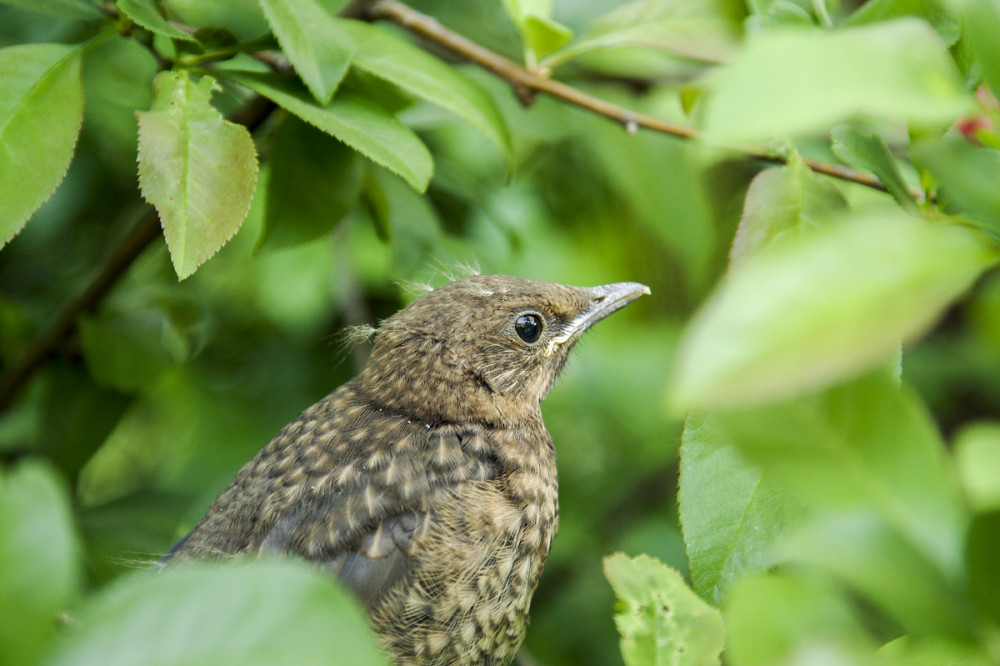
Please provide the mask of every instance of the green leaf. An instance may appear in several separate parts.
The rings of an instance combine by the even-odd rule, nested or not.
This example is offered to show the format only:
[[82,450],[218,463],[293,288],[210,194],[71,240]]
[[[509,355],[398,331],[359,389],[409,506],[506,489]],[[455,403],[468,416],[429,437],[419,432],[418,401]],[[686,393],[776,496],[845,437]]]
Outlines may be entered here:
[[954,443],[954,452],[957,469],[969,504],[976,512],[1000,511],[1000,424],[993,422],[971,424],[959,432]]
[[327,105],[347,71],[354,47],[352,38],[340,26],[334,17],[313,0],[298,0],[294,3],[289,3],[284,0],[259,0],[275,35],[292,65],[320,104]]
[[691,573],[693,587],[701,596],[718,605],[725,603],[730,590],[737,581],[749,574],[766,570],[782,561],[784,540],[802,521],[805,514],[805,503],[790,495],[765,476],[759,467],[749,462],[740,452],[732,438],[740,435],[719,428],[713,416],[693,415],[685,423],[680,453],[679,511]]
[[961,35],[961,28],[955,16],[949,12],[943,4],[937,0],[871,0],[858,7],[845,22],[845,26],[857,26],[883,22],[906,17],[919,17],[928,22],[938,33],[949,47],[955,44]]
[[484,91],[454,67],[446,64],[414,45],[380,27],[346,19],[338,19],[339,25],[356,40],[356,51],[351,65],[397,86],[409,94],[453,113],[472,125],[503,151],[509,162],[513,160],[511,141],[506,123],[493,101]]
[[964,40],[974,55],[976,63],[980,67],[983,78],[995,95],[1000,94],[1000,40],[996,39],[1000,31],[1000,3],[995,0],[960,0],[956,3],[961,15]]
[[831,147],[834,154],[843,162],[853,167],[872,172],[886,187],[889,192],[904,209],[913,212],[917,212],[917,207],[893,157],[884,139],[877,132],[864,132],[848,124],[833,129]]
[[99,19],[104,16],[90,0],[0,0],[0,5],[8,5],[19,9],[28,10],[55,16],[74,19]]
[[355,151],[293,116],[286,116],[275,133],[270,158],[271,168],[267,183],[265,223],[259,244],[275,247],[298,244],[320,237],[332,230],[357,201],[360,193],[363,171],[361,159]]
[[425,145],[411,130],[380,108],[363,98],[344,90],[327,106],[316,105],[306,90],[294,81],[271,75],[246,72],[226,71],[224,76],[270,99],[293,114],[358,151],[373,161],[400,175],[414,189],[422,193],[426,188],[433,171],[433,161]]
[[11,469],[0,469],[0,614],[5,619],[0,624],[0,662],[7,664],[34,664],[57,628],[57,614],[66,608],[78,592],[80,583],[79,546],[73,526],[68,493],[58,477],[47,465],[31,460]]
[[866,663],[865,656],[872,657],[876,647],[858,621],[847,595],[829,581],[818,576],[792,571],[746,578],[737,585],[725,610],[727,634],[727,662],[735,666],[767,666],[798,663],[851,664]]
[[720,654],[724,645],[725,630],[720,612],[704,602],[687,587],[678,571],[646,555],[631,558],[620,552],[604,559],[605,574],[617,596],[615,622],[621,637],[621,652],[627,666],[645,666],[651,664],[673,664],[677,666],[705,666],[721,663]]
[[80,74],[81,48],[54,44],[29,44],[0,49],[0,248],[17,234],[31,216],[52,194],[63,179],[73,155],[83,118],[83,95]]
[[884,370],[820,394],[770,406],[715,414],[714,426],[769,478],[811,508],[812,517],[787,545],[790,556],[829,567],[870,595],[872,599],[914,630],[926,631],[938,624],[945,631],[959,631],[968,611],[959,592],[962,575],[962,542],[965,525],[964,511],[937,427],[918,399]]
[[900,341],[912,341],[932,325],[945,307],[996,261],[998,251],[977,232],[964,227],[929,223],[890,211],[845,220],[768,247],[729,275],[690,322],[680,344],[671,395],[674,405],[707,408],[758,404],[822,387],[888,361],[898,352]]
[[705,139],[718,142],[757,141],[791,137],[822,130],[853,117],[868,116],[915,123],[943,123],[953,120],[971,105],[963,90],[961,79],[940,37],[923,21],[906,19],[831,32],[787,30],[759,35],[733,63],[721,69],[711,82],[712,92],[707,96],[704,120]]
[[525,17],[521,25],[521,29],[526,43],[537,60],[557,50],[569,42],[573,36],[572,30],[550,18],[532,14]]
[[992,148],[974,146],[962,140],[949,137],[917,143],[910,148],[913,159],[929,171],[940,186],[940,199],[947,210],[967,215],[987,225],[994,235],[1000,236],[1000,188],[995,187],[1000,180],[1000,152]]
[[154,97],[151,111],[139,113],[139,178],[143,197],[155,206],[159,214],[175,271],[181,280],[190,276],[238,231],[249,209],[256,184],[257,162],[253,141],[247,129],[229,122],[210,104],[211,93],[218,87],[213,78],[206,76],[195,82],[186,72],[165,72],[158,74],[154,81]]
[[363,614],[353,599],[326,574],[299,561],[247,561],[175,565],[155,574],[134,575],[115,582],[82,610],[79,622],[51,663],[57,666],[103,665],[108,666],[207,664],[218,665],[318,664],[385,665],[374,643]]
[[746,195],[743,211],[730,253],[730,269],[735,269],[774,241],[821,225],[824,220],[847,209],[847,203],[840,191],[832,184],[804,167],[797,158],[785,166],[764,170],[754,178]]
[[193,36],[176,28],[165,18],[154,0],[117,0],[116,4],[122,12],[138,25],[164,37],[190,42],[198,42]]

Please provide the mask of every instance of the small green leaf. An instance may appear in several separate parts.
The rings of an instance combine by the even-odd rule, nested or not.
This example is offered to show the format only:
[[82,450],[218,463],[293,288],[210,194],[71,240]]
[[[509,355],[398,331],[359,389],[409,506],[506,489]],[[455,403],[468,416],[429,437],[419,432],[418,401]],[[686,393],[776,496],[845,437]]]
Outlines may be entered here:
[[985,224],[995,236],[1000,236],[1000,189],[996,185],[1000,180],[1000,151],[992,148],[974,146],[965,141],[949,137],[917,143],[910,148],[913,159],[929,171],[940,186],[940,199],[947,210],[967,215]]
[[193,36],[178,29],[165,18],[154,0],[117,0],[117,6],[125,15],[141,27],[168,38],[191,42],[197,41]]
[[345,31],[353,36],[356,44],[353,66],[391,83],[417,98],[451,112],[468,122],[502,150],[509,161],[513,159],[511,141],[506,123],[491,98],[478,86],[452,66],[446,64],[419,48],[379,26],[345,19],[337,19]]
[[299,561],[247,561],[173,565],[160,572],[123,577],[82,608],[79,621],[51,662],[56,666],[120,666],[142,664],[165,666],[188,664],[245,665],[340,663],[362,666],[385,665],[357,603],[324,572]]
[[18,233],[30,217],[52,194],[63,179],[71,161],[83,118],[83,92],[80,74],[81,48],[54,44],[29,44],[0,49],[0,248]]
[[917,207],[893,157],[884,139],[877,132],[865,132],[847,124],[834,129],[831,135],[832,140],[831,147],[833,152],[840,160],[853,167],[872,172],[886,187],[889,192],[903,208],[911,212],[917,212]]
[[727,662],[737,666],[771,666],[775,664],[861,664],[872,658],[876,647],[857,618],[851,603],[845,592],[821,577],[792,571],[745,578],[734,589],[731,601],[724,610],[727,633]]
[[224,72],[228,78],[268,98],[295,115],[358,151],[373,161],[400,175],[414,189],[423,193],[433,172],[433,162],[429,151],[415,133],[383,110],[362,97],[343,91],[327,106],[316,105],[306,90],[295,81],[271,75],[231,71]]
[[835,222],[797,238],[773,244],[730,274],[691,321],[680,344],[672,391],[676,406],[711,408],[757,404],[819,388],[886,362],[898,352],[899,343],[916,338],[934,322],[946,306],[997,260],[997,251],[980,233],[964,227],[929,223],[893,211]]
[[959,432],[954,443],[955,459],[960,479],[970,506],[977,512],[1000,511],[1000,424],[993,422],[984,422],[968,426]]
[[706,139],[719,142],[774,140],[820,131],[856,116],[868,116],[920,123],[939,123],[952,121],[971,105],[958,72],[939,36],[924,21],[908,19],[830,32],[786,30],[760,35],[729,65],[721,69],[710,83],[712,91],[706,100],[704,123]]
[[0,624],[0,662],[7,664],[34,664],[58,627],[57,614],[66,608],[78,592],[80,583],[79,546],[73,525],[68,493],[57,475],[48,466],[36,461],[29,461],[11,469],[0,469],[0,614],[5,619]]
[[279,247],[306,242],[326,234],[336,225],[358,200],[363,174],[362,161],[358,154],[342,143],[293,116],[287,116],[281,123],[274,135],[270,159],[271,166],[267,187],[265,222],[260,241],[261,246]]
[[712,416],[693,415],[685,423],[680,453],[679,511],[694,589],[703,597],[716,604],[724,604],[734,583],[748,574],[765,570],[783,561],[783,541],[803,520],[806,503],[790,495],[763,474],[759,467],[749,462],[740,452],[732,438],[739,436],[717,426]]
[[341,28],[336,19],[313,0],[297,0],[294,4],[283,0],[258,0],[270,23],[273,31],[289,60],[306,85],[320,104],[327,105],[347,71],[354,47],[352,37]]
[[6,5],[59,17],[75,19],[99,19],[104,17],[97,8],[94,2],[87,0],[0,0],[0,5]]
[[787,166],[774,168],[763,171],[754,178],[746,195],[743,211],[730,253],[730,265],[733,270],[776,240],[817,227],[827,218],[846,210],[847,202],[838,189],[828,181],[813,173],[802,165],[801,160],[793,159]]
[[521,25],[522,32],[526,43],[533,53],[536,59],[540,59],[557,50],[569,42],[573,36],[572,30],[550,18],[532,14],[525,17]]
[[627,666],[646,666],[652,664],[673,664],[677,666],[707,666],[721,663],[720,655],[724,645],[725,631],[720,612],[706,603],[689,589],[678,571],[646,555],[631,558],[620,552],[604,559],[605,574],[617,596],[615,622],[621,637],[621,652]]
[[229,122],[210,104],[211,93],[218,87],[213,78],[206,76],[195,82],[186,72],[167,72],[159,73],[154,81],[154,97],[151,111],[139,113],[139,171],[140,185],[144,198],[155,206],[159,214],[175,271],[181,280],[190,276],[238,231],[249,209],[256,184],[257,162],[253,141],[247,129]]

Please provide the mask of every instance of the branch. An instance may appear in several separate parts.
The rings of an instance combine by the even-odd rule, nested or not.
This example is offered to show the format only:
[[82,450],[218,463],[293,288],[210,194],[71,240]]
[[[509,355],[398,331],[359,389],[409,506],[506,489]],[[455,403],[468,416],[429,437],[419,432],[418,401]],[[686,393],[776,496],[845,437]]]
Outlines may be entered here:
[[[689,126],[673,123],[614,104],[533,72],[440,25],[436,19],[421,13],[396,0],[376,0],[370,4],[362,3],[361,15],[371,20],[384,19],[395,23],[421,37],[493,73],[509,82],[523,103],[528,104],[534,94],[543,93],[610,119],[623,126],[631,134],[641,128],[685,139],[699,139],[699,131]],[[886,192],[886,187],[872,174],[847,167],[802,157],[802,163],[812,170],[839,179]],[[734,148],[747,156],[766,162],[784,164],[788,159],[774,154],[759,146],[741,146]]]

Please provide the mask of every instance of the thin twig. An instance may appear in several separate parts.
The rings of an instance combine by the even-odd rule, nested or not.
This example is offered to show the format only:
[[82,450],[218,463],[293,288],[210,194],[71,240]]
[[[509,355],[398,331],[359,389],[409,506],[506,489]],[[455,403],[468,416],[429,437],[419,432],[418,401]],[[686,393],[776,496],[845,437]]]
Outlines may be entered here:
[[[396,0],[376,0],[369,4],[359,3],[364,7],[363,16],[371,20],[382,19],[395,23],[421,37],[493,73],[509,82],[522,102],[529,103],[534,94],[543,93],[567,102],[612,120],[621,125],[631,134],[641,128],[685,139],[698,139],[699,133],[697,129],[644,114],[609,102],[557,81],[542,76],[444,27],[434,18],[423,14]],[[886,192],[885,186],[872,174],[843,166],[802,157],[802,163],[813,171]],[[758,146],[740,146],[733,149],[752,158],[772,163],[784,164],[788,159]]]

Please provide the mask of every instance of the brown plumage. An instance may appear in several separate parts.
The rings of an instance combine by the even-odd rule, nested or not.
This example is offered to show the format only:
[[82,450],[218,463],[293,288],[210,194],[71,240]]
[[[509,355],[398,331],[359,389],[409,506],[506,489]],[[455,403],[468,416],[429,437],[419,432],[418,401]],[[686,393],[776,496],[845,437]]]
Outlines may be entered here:
[[544,565],[557,524],[557,480],[554,449],[539,410],[575,341],[589,326],[650,290],[633,282],[584,289],[505,276],[474,276],[431,291],[381,324],[369,362],[360,375],[300,414],[248,463],[210,508],[200,523],[166,555],[168,559],[268,553],[291,554],[316,563],[344,582],[361,599],[387,654],[399,665],[507,665],[514,656],[526,630],[528,606]]

